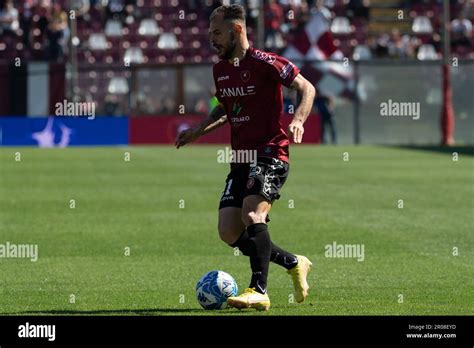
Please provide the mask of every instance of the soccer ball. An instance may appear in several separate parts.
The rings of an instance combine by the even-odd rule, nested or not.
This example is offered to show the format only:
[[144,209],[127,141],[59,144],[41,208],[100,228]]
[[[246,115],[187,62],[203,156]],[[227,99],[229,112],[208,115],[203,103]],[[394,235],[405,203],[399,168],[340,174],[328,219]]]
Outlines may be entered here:
[[227,307],[227,298],[231,296],[236,296],[238,292],[237,284],[233,277],[227,273],[219,270],[215,270],[207,273],[199,280],[196,286],[196,295],[198,301],[203,308],[208,310],[217,309],[223,309]]

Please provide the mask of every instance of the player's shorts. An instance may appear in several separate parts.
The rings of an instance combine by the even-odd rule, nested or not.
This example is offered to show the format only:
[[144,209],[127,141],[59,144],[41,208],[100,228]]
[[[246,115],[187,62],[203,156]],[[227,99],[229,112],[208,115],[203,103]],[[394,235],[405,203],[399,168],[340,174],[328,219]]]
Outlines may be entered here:
[[219,209],[227,207],[235,207],[242,208],[244,197],[251,195],[262,195],[267,201],[272,202],[280,198],[280,191],[287,178],[289,170],[289,163],[274,158],[266,157],[258,157],[256,165],[250,164],[243,164],[231,170],[227,177],[225,187],[220,200]]

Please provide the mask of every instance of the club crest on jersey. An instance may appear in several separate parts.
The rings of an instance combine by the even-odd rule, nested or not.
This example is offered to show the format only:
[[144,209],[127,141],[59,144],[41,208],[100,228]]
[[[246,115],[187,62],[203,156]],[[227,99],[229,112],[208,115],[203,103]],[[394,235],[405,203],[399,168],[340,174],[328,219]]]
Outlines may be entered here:
[[250,78],[250,71],[246,70],[244,71],[242,71],[240,75],[243,82],[248,82]]

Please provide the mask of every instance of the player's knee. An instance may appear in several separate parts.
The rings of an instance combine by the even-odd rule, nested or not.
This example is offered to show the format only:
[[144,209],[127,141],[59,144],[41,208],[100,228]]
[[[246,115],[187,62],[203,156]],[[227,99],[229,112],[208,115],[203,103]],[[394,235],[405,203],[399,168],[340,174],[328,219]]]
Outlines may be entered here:
[[228,244],[231,244],[229,243],[230,237],[231,236],[229,232],[230,231],[224,230],[219,229],[219,236],[222,241]]
[[248,212],[243,213],[242,220],[246,227],[247,226],[258,223],[265,223],[266,221],[266,215],[267,214],[258,212],[252,211]]
[[230,226],[223,224],[219,223],[218,230],[219,236],[222,241],[230,245],[232,244],[238,239],[239,235]]

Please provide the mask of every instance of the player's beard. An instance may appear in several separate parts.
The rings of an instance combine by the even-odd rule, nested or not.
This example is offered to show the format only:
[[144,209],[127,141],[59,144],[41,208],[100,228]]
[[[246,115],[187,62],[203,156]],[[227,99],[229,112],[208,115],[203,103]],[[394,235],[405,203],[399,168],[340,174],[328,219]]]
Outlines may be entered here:
[[232,58],[237,47],[237,42],[236,44],[235,36],[233,32],[231,32],[230,35],[230,42],[228,47],[225,51],[222,57],[222,59],[228,60]]

